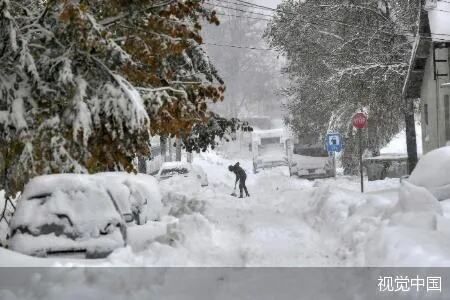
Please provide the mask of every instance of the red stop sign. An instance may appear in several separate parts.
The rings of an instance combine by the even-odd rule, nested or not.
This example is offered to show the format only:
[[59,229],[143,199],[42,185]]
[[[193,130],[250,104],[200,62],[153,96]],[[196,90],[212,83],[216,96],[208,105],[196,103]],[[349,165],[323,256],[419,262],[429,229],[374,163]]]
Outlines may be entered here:
[[366,127],[367,123],[367,118],[365,114],[363,113],[358,113],[354,115],[353,120],[353,126],[358,129],[362,129]]

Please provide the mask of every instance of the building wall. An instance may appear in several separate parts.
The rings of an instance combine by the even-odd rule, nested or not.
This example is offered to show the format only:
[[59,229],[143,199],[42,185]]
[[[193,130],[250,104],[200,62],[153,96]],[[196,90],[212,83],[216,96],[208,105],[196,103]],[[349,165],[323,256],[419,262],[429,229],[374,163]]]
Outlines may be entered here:
[[[450,141],[450,88],[440,86],[444,83],[450,82],[450,76],[440,77],[435,81],[434,76],[433,49],[431,48],[429,56],[426,63],[421,92],[421,98],[422,112],[421,116],[423,152],[425,153],[437,148],[444,146]],[[441,49],[436,49],[436,59],[446,61],[436,63],[438,74],[450,74],[450,55],[448,47]]]

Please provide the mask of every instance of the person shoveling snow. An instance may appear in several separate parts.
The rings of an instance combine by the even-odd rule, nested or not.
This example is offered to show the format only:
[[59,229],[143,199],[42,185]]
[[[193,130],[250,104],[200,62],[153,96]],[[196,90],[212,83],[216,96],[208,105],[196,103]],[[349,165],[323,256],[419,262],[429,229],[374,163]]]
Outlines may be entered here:
[[236,185],[239,180],[240,199],[241,198],[243,198],[243,191],[244,189],[247,197],[249,197],[250,196],[248,192],[247,188],[245,184],[246,178],[247,176],[245,171],[240,167],[239,162],[237,162],[234,166],[230,165],[228,168],[231,172],[235,173],[236,177],[235,186],[233,193],[230,195],[234,196],[238,196],[236,194]]

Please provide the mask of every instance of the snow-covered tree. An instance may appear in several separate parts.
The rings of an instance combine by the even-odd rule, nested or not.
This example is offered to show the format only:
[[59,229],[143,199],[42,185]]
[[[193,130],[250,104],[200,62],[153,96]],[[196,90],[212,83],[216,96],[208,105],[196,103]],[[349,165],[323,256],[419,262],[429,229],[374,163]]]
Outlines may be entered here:
[[250,132],[254,130],[248,123],[235,118],[228,119],[212,113],[212,117],[208,119],[208,122],[196,124],[193,128],[190,134],[183,139],[184,148],[189,152],[196,152],[205,151],[209,148],[214,149],[217,145],[218,140],[223,140],[227,142],[231,140],[233,135],[239,130],[245,132]]
[[362,109],[369,114],[369,122],[367,148],[374,154],[379,154],[379,150],[394,135],[399,131],[403,117],[404,104],[401,99],[403,81],[407,71],[411,46],[411,41],[408,30],[412,30],[411,15],[415,8],[402,10],[408,1],[381,1],[377,0],[361,1],[322,0],[318,1],[304,1],[284,0],[280,6],[267,32],[270,43],[288,58],[287,73],[290,77],[290,87],[285,90],[291,100],[287,105],[289,115],[287,119],[293,130],[301,135],[315,135],[319,142],[328,131],[338,131],[346,135],[346,145],[343,161],[348,171],[352,171],[356,161],[356,151],[354,133],[351,123],[352,115]]
[[107,170],[133,170],[132,159],[135,155],[146,155],[150,150],[148,140],[151,133],[165,133],[178,135],[200,122],[206,122],[209,116],[207,101],[221,100],[223,88],[214,68],[201,47],[200,20],[204,18],[213,23],[218,23],[214,13],[203,8],[202,1],[146,1],[102,0],[94,1],[72,0],[0,0],[0,118],[1,186],[10,194],[21,189],[31,176],[60,172],[91,172]]
[[[266,51],[269,47],[263,35],[270,18],[256,14],[267,14],[267,11],[259,10],[250,4],[243,5],[240,3],[215,1],[210,3],[215,10],[220,21],[220,26],[205,26],[204,34],[205,46],[212,60],[227,84],[225,94],[227,101],[218,104],[214,109],[225,116],[237,118],[245,117],[249,115],[269,115],[275,117],[281,117],[281,97],[277,93],[283,84],[283,78],[281,71],[283,60],[277,57],[276,51]],[[251,3],[256,1],[247,1]]]

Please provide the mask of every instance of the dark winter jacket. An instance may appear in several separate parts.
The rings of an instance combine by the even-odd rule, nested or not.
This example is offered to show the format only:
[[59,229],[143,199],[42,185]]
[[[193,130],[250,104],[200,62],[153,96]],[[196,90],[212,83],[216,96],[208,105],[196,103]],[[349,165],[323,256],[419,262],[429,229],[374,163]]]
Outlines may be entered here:
[[245,181],[246,179],[246,173],[239,165],[239,163],[236,163],[233,167],[233,172],[235,173],[236,177],[236,182],[239,181]]

